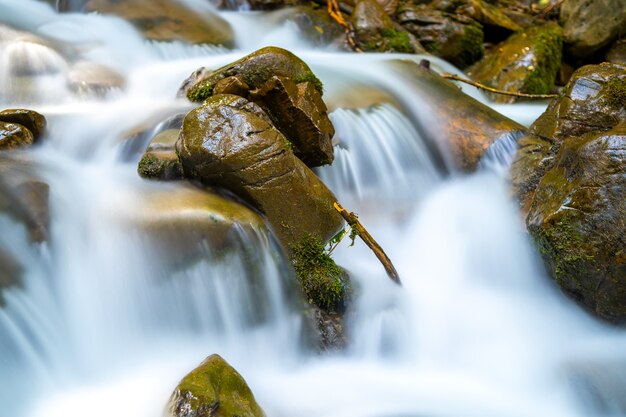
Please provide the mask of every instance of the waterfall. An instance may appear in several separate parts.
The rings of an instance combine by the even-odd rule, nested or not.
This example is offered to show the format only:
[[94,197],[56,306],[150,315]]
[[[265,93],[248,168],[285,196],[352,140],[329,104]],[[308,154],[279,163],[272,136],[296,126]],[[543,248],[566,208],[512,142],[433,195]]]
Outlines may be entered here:
[[[502,138],[489,147],[476,174],[450,173],[447,158],[435,155],[427,133],[431,112],[410,78],[392,69],[389,60],[424,58],[397,54],[349,54],[308,44],[284,11],[264,13],[219,12],[234,27],[237,49],[146,41],[127,21],[99,14],[57,13],[49,5],[33,0],[0,0],[0,104],[5,108],[26,105],[46,115],[50,126],[43,143],[25,152],[32,174],[50,186],[50,238],[46,243],[30,244],[26,229],[9,216],[0,215],[0,272],[19,276],[20,284],[3,289],[0,311],[0,415],[15,417],[158,417],[177,382],[208,355],[219,352],[244,376],[268,417],[529,416],[626,416],[626,333],[593,320],[555,288],[546,275],[510,201],[503,173],[515,150],[516,136]],[[303,305],[294,286],[293,271],[268,229],[255,223],[256,214],[242,206],[241,216],[220,245],[193,232],[194,212],[185,210],[184,201],[198,198],[196,188],[179,183],[157,183],[140,179],[135,172],[141,151],[162,121],[190,110],[193,105],[174,96],[182,80],[199,66],[221,66],[269,43],[290,48],[307,62],[325,84],[325,95],[336,130],[334,165],[316,170],[347,208],[356,213],[396,264],[404,287],[393,285],[367,247],[342,245],[334,254],[338,263],[349,271],[357,291],[345,319],[350,344],[345,351],[320,356],[303,343]],[[125,84],[102,95],[81,95],[67,87],[68,73],[78,61],[99,64],[120,74]],[[546,103],[493,106],[496,110],[527,126],[543,111]],[[430,56],[434,70],[461,73],[451,65]],[[185,0],[202,14],[212,9],[199,0]],[[463,85],[463,90],[485,104],[483,93]],[[185,225],[186,229],[171,227],[167,215]],[[34,69],[34,74],[19,73],[17,65]]]

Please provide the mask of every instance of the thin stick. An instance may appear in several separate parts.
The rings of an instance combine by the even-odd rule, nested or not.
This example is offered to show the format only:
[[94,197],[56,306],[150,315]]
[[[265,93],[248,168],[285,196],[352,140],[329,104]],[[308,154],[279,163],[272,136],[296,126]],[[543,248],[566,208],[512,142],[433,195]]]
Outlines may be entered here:
[[390,279],[400,286],[401,282],[397,272],[391,261],[380,246],[363,226],[359,221],[357,216],[353,213],[348,211],[337,202],[335,202],[333,206],[352,228],[356,231],[358,235],[363,241],[374,253],[384,267]]
[[545,99],[558,97],[558,94],[529,94],[525,93],[517,92],[504,91],[489,87],[477,82],[465,79],[453,74],[445,73],[438,74],[443,78],[462,82],[487,91],[498,94],[518,97],[534,99]]
[[346,36],[347,42],[351,49],[356,52],[364,52],[358,46],[354,38],[354,32],[351,25],[344,19],[337,0],[327,0],[327,11],[330,16],[340,25],[344,28]]

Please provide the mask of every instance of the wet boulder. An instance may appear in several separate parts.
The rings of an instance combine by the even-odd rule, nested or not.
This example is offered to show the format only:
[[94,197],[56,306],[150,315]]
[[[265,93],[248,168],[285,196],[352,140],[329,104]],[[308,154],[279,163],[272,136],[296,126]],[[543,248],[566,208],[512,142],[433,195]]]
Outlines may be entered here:
[[350,19],[354,28],[356,43],[363,51],[382,52],[419,53],[424,51],[422,47],[416,39],[399,25],[396,26],[394,22],[386,13],[383,7],[376,0],[359,0],[355,6]]
[[278,76],[293,79],[296,83],[311,82],[322,95],[324,87],[305,62],[287,50],[276,47],[265,47],[219,69],[200,68],[188,77],[183,83],[179,90],[178,95],[183,96],[194,102],[201,102],[213,94],[217,83],[228,77],[236,76],[250,88],[258,88],[273,76]]
[[602,318],[626,322],[626,121],[606,132],[593,131],[585,135],[565,140],[554,158],[554,164],[543,176],[537,186],[527,220],[528,230],[535,240],[553,277],[559,286]]
[[179,129],[168,129],[159,133],[152,139],[138,165],[138,172],[140,176],[147,179],[170,180],[175,180],[184,178],[181,164],[175,149],[175,144],[178,138],[179,133]]
[[199,180],[207,185],[225,188],[242,198],[265,215],[281,243],[287,249],[308,234],[312,235],[326,242],[343,226],[343,220],[333,208],[335,196],[308,167],[294,155],[289,142],[281,132],[275,128],[270,119],[257,104],[235,95],[215,95],[206,100],[203,105],[193,110],[185,118],[176,147],[186,177]]
[[265,415],[243,377],[219,355],[215,354],[205,359],[201,364],[182,379],[171,396],[168,407],[169,416],[174,417],[261,417]]
[[334,159],[332,140],[335,130],[329,118],[327,108],[314,84],[310,82],[303,82],[296,84],[292,79],[274,76],[260,87],[250,92],[251,99],[262,107],[270,117],[274,124],[290,142],[294,153],[299,158],[309,167],[313,167],[330,164]]
[[482,0],[468,0],[457,2],[447,2],[447,0],[435,0],[440,4],[444,2],[456,5],[460,3],[455,9],[456,13],[464,15],[473,19],[481,23],[485,28],[486,34],[490,32],[492,28],[496,28],[499,32],[503,31],[507,33],[521,31],[523,27],[506,14],[501,6]]
[[[561,64],[562,42],[562,36],[560,27],[553,23],[540,26],[534,26],[513,35],[505,41],[497,45],[481,60],[467,70],[468,75],[474,80],[485,85],[501,90],[527,93],[532,94],[546,94],[552,91]],[[515,101],[515,97],[491,94],[492,100],[502,103]]]
[[569,54],[575,57],[586,57],[608,45],[619,36],[626,33],[626,15],[624,11],[626,7],[623,0],[566,0],[561,6],[560,21],[563,27],[563,33],[566,50]]
[[42,137],[45,132],[47,122],[44,116],[39,113],[32,110],[24,109],[8,109],[0,112],[0,122],[16,124],[28,129],[32,135],[34,143],[36,142]]
[[23,126],[15,123],[0,122],[0,151],[11,150],[30,146],[34,141],[32,133]]
[[522,138],[510,172],[513,189],[520,200],[529,231],[534,238],[552,275],[558,284],[600,317],[623,322],[626,318],[626,286],[625,259],[623,254],[626,186],[625,181],[626,72],[623,66],[610,64],[578,68],[558,99],[553,100],[546,111],[530,128],[531,135]]
[[130,22],[148,39],[158,41],[181,41],[196,44],[218,44],[228,46],[232,45],[234,35],[232,29],[228,23],[217,15],[208,13],[200,13],[196,10],[189,8],[178,2],[165,0],[126,0],[122,1],[110,0],[88,0],[83,9],[88,12],[98,12],[118,16]]
[[426,5],[416,5],[407,2],[398,9],[397,20],[406,29],[411,32],[425,49],[434,55],[446,60],[460,68],[464,68],[472,64],[481,58],[484,52],[483,44],[484,36],[481,25],[472,19],[465,16],[441,11]]

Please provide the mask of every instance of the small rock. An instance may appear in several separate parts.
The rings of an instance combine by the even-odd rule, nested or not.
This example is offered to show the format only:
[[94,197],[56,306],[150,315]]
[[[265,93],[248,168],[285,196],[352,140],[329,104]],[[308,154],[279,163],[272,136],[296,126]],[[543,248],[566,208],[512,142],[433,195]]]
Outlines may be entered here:
[[168,180],[176,180],[184,178],[182,166],[176,153],[175,146],[179,133],[179,129],[169,129],[161,132],[152,139],[138,165],[138,172],[141,177],[149,179]]
[[28,129],[21,125],[13,123],[0,122],[0,151],[10,150],[14,150],[18,148],[31,146],[34,141],[33,135]]
[[205,359],[199,366],[184,377],[178,385],[169,401],[168,410],[170,417],[266,417],[263,411],[257,403],[253,394],[242,376],[219,355],[215,354]]
[[45,132],[47,122],[44,116],[39,113],[32,110],[22,109],[8,109],[0,112],[0,122],[11,123],[20,125],[28,129],[32,134],[34,143],[36,142],[42,137]]
[[76,93],[93,93],[97,95],[103,95],[108,92],[115,89],[123,89],[125,82],[123,76],[117,72],[105,66],[90,62],[82,61],[77,63],[72,67],[67,76],[67,83],[69,88]]

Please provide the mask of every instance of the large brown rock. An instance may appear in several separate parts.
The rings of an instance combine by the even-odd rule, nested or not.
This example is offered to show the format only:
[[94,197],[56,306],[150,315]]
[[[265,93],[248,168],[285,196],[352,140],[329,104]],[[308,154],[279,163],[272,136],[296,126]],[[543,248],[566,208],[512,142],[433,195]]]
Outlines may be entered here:
[[241,97],[232,95],[215,95],[206,100],[204,104],[187,114],[176,146],[186,177],[197,179],[206,184],[228,189],[247,201],[265,215],[281,243],[287,249],[309,233],[325,242],[343,226],[343,220],[333,208],[334,196],[312,171],[294,155],[288,141],[273,125],[270,119],[259,106]]
[[576,138],[565,140],[556,155],[554,164],[543,176],[536,189],[527,220],[528,230],[534,238],[557,284],[602,318],[620,321],[626,321],[626,120],[607,132],[594,131]]
[[406,3],[398,9],[397,20],[406,29],[411,32],[425,49],[434,55],[444,59],[458,67],[464,68],[480,59],[483,55],[484,51],[483,45],[484,37],[482,26],[472,19],[462,15],[444,12],[425,5],[417,5],[410,3]]
[[176,1],[168,0],[88,0],[84,7],[84,11],[116,15],[132,23],[148,39],[159,41],[182,41],[197,44],[219,44],[230,46],[233,42],[233,31],[229,24],[217,15],[211,14],[201,14]]
[[28,129],[31,133],[33,137],[33,141],[37,142],[45,132],[47,122],[44,116],[39,113],[32,110],[24,109],[8,109],[0,112],[0,122],[11,123],[18,124]]
[[415,97],[419,97],[420,108],[428,111],[413,112],[417,125],[423,126],[421,133],[428,143],[432,143],[434,148],[433,153],[437,152],[443,155],[444,163],[451,165],[458,170],[470,172],[476,169],[484,153],[493,145],[501,141],[514,139],[527,133],[525,128],[462,92],[455,84],[440,77],[430,70],[412,63],[394,62],[393,67],[398,73],[392,73],[394,77],[409,77],[404,84],[406,91]]
[[265,415],[243,377],[219,355],[215,354],[205,359],[199,366],[184,377],[180,382],[173,393],[168,406],[168,415],[174,417],[264,417]]
[[292,79],[274,76],[259,88],[250,92],[250,96],[253,101],[260,104],[266,111],[274,124],[289,140],[297,157],[310,167],[332,164],[334,158],[332,141],[335,131],[329,118],[327,108],[315,86],[309,82],[295,83]]
[[622,0],[566,0],[561,6],[560,20],[563,27],[564,40],[567,52],[571,55],[577,57],[586,57],[608,45],[620,35],[626,34],[626,3]]
[[529,136],[522,138],[511,168],[511,180],[514,191],[520,199],[529,230],[535,239],[556,282],[601,317],[622,321],[626,319],[626,274],[624,268],[624,234],[626,182],[625,181],[626,71],[620,65],[605,64],[597,66],[586,66],[577,70],[559,97],[552,102],[546,111],[531,127]]
[[225,78],[235,76],[240,78],[250,88],[258,88],[273,76],[278,76],[293,79],[296,83],[307,82],[313,83],[319,92],[323,94],[323,86],[305,62],[287,50],[276,47],[264,47],[236,61],[218,69],[200,68],[189,76],[183,83],[179,90],[178,95],[187,97],[190,101],[200,101],[204,100],[213,94],[217,83]]
[[[467,70],[468,75],[474,80],[485,85],[501,90],[527,93],[532,94],[546,94],[552,92],[561,63],[562,40],[561,29],[556,23],[539,26],[534,26],[513,35],[505,41],[497,45],[481,60]],[[490,96],[494,101],[503,103],[516,101],[516,97],[492,94]]]

